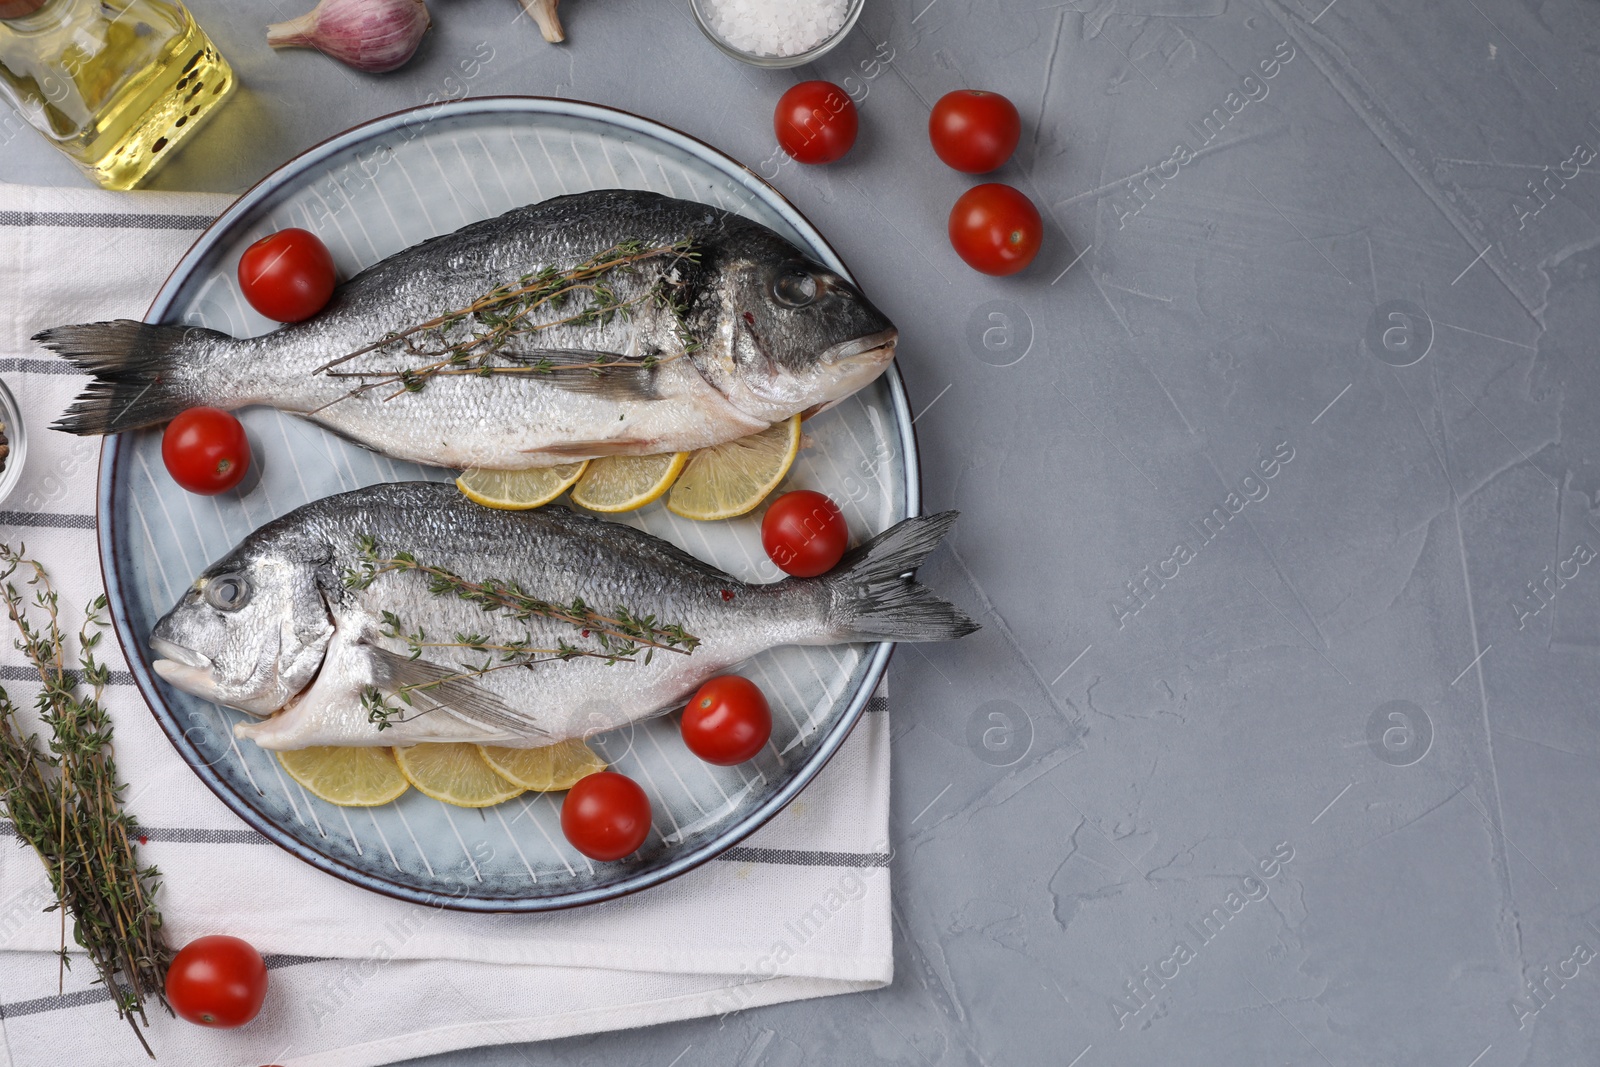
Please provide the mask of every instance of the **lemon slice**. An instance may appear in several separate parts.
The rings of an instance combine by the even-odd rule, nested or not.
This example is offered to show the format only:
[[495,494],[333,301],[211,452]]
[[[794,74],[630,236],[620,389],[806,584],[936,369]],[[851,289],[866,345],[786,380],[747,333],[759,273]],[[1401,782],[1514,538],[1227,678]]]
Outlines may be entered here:
[[590,511],[612,513],[636,510],[658,499],[672,486],[689,459],[690,453],[681,452],[644,456],[611,456],[593,460],[573,488],[571,500]]
[[801,416],[797,414],[784,422],[775,424],[760,433],[694,452],[668,496],[667,507],[674,513],[687,518],[704,521],[736,517],[755,509],[781,481],[793,463],[801,443]]
[[276,753],[280,763],[294,780],[319,798],[340,806],[372,807],[385,804],[399,798],[409,787],[389,748],[322,746]]
[[479,752],[492,769],[507,780],[526,789],[543,792],[568,789],[584,776],[606,769],[606,763],[580,740],[574,739],[552,745],[535,748],[513,748],[479,745]]
[[394,756],[405,778],[420,791],[431,798],[460,807],[477,808],[492,806],[513,798],[524,791],[494,771],[479,753],[477,745],[469,743],[422,743],[413,746],[394,749]]
[[589,460],[551,467],[509,471],[474,468],[464,471],[456,480],[457,488],[476,504],[503,510],[524,510],[539,507],[552,501],[577,481],[589,465]]

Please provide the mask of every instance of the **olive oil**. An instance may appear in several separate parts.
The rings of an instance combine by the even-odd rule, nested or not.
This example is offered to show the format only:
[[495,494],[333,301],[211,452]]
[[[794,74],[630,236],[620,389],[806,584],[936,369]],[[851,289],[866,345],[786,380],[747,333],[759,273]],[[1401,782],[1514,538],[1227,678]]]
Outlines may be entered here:
[[0,0],[0,89],[26,121],[46,136],[93,180],[109,189],[132,189],[177,151],[178,146],[212,115],[235,87],[231,68],[180,2],[173,0]]

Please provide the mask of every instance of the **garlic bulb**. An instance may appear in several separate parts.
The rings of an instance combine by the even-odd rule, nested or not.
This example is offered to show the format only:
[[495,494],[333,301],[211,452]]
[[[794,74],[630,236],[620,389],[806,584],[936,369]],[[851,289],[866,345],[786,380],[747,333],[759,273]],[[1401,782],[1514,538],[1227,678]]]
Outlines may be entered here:
[[321,0],[314,10],[295,19],[268,26],[267,41],[273,47],[306,47],[318,50],[358,70],[371,73],[387,72],[402,66],[412,57],[431,22],[425,0]]

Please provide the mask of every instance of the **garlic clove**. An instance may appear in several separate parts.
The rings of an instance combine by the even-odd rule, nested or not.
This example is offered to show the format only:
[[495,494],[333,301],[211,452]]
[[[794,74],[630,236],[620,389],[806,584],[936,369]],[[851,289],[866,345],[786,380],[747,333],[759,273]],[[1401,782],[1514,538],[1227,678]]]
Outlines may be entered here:
[[267,27],[267,42],[273,48],[290,47],[314,48],[362,72],[377,73],[391,71],[405,64],[414,54],[431,23],[425,0],[322,0],[310,13]]
[[551,43],[559,43],[565,41],[565,34],[557,12],[558,0],[520,0],[525,12],[530,15],[537,24],[545,40]]

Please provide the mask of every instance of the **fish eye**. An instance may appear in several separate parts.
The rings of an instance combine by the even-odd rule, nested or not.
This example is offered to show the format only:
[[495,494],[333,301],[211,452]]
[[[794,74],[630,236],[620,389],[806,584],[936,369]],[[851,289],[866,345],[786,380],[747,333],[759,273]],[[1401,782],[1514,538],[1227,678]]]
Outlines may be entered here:
[[774,279],[772,288],[774,298],[779,304],[792,308],[802,308],[814,302],[818,294],[819,288],[816,278],[808,271],[802,268],[792,268],[780,272]]
[[234,611],[244,606],[250,598],[251,587],[248,581],[242,575],[230,573],[218,576],[210,580],[205,587],[204,594],[206,601],[213,607],[222,611]]

